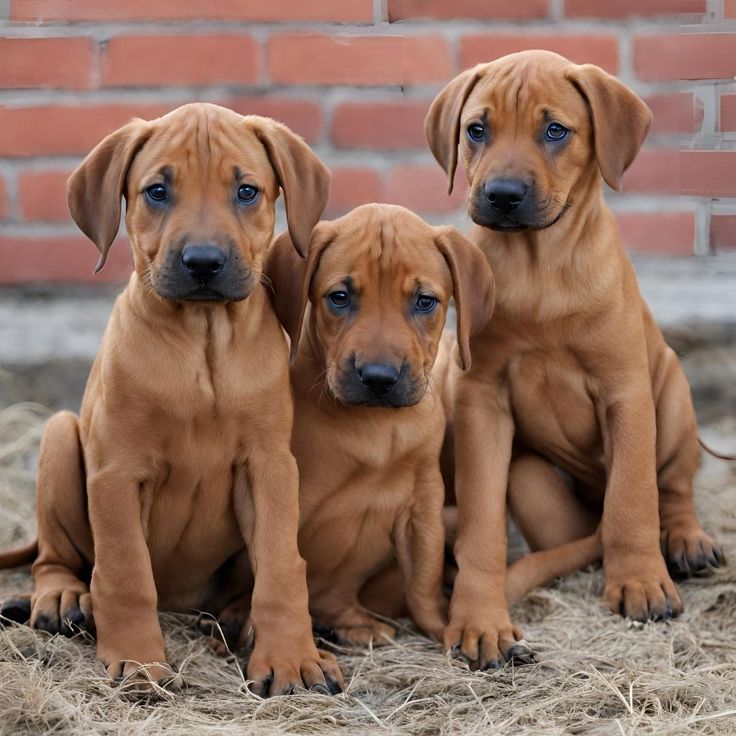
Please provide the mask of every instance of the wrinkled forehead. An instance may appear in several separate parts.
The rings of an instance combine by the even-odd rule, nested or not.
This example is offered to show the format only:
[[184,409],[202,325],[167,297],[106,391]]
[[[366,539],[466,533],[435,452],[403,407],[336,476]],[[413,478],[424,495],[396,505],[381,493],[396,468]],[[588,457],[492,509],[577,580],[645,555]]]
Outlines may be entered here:
[[361,293],[385,293],[390,290],[402,295],[413,292],[419,285],[433,289],[440,295],[451,292],[451,276],[444,258],[437,248],[433,231],[428,225],[407,227],[405,222],[354,222],[349,228],[340,227],[336,236],[322,255],[315,279],[318,290],[328,289],[340,280],[348,280],[352,288]]
[[566,73],[572,66],[569,62],[559,63],[555,57],[538,58],[512,58],[489,64],[484,74],[478,81],[464,105],[462,117],[464,121],[487,118],[497,124],[507,121],[518,126],[525,121],[536,122],[547,118],[577,123],[588,118],[588,113],[584,100],[568,78]]
[[129,180],[138,181],[157,174],[161,174],[175,181],[213,182],[214,180],[229,181],[242,181],[268,189],[275,187],[275,175],[264,147],[254,132],[241,116],[217,114],[201,112],[165,116],[154,122],[153,133],[135,157],[129,173]]

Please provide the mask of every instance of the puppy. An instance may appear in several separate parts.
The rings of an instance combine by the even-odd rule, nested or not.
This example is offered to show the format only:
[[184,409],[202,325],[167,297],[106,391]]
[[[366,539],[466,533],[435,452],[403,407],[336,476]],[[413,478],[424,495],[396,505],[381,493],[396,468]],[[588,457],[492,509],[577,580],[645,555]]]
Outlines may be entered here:
[[579,539],[589,555],[599,526],[605,574],[604,598],[612,610],[639,620],[667,618],[683,610],[680,596],[666,566],[684,575],[723,563],[721,548],[700,528],[693,509],[693,480],[699,461],[696,421],[687,380],[673,351],[667,346],[639,292],[634,271],[619,242],[613,215],[603,200],[601,179],[616,190],[651,126],[651,112],[632,91],[594,65],[576,65],[546,50],[514,54],[468,70],[449,83],[433,102],[424,124],[430,148],[452,183],[458,161],[469,182],[468,210],[475,225],[469,237],[482,249],[496,276],[497,296],[495,317],[471,343],[472,368],[457,379],[454,421],[458,531],[455,552],[459,567],[445,637],[447,647],[460,643],[464,655],[484,668],[505,661],[519,632],[511,626],[505,592],[506,554],[505,513],[507,490],[511,512],[532,550],[549,550]]
[[394,628],[375,619],[359,600],[363,587],[374,576],[385,574],[387,599],[376,602],[381,610],[396,593],[389,567],[395,558],[402,574],[409,613],[426,633],[439,639],[444,626],[442,593],[443,544],[442,509],[445,494],[438,461],[445,425],[441,396],[430,379],[451,297],[457,305],[459,350],[464,367],[470,367],[469,339],[485,325],[493,309],[493,283],[490,269],[481,251],[452,228],[435,228],[401,207],[373,204],[359,207],[338,220],[320,223],[313,232],[307,261],[298,258],[286,233],[277,239],[269,251],[266,271],[274,286],[276,311],[291,338],[291,379],[295,403],[295,422],[292,446],[300,472],[300,549],[306,560],[311,612],[315,620],[334,629],[341,641],[353,644],[379,644],[395,634]]
[[72,218],[100,250],[100,269],[119,227],[121,196],[127,202],[126,223],[136,270],[117,300],[85,390],[80,415],[62,411],[50,419],[42,440],[37,484],[38,554],[35,558],[31,626],[55,633],[92,625],[93,606],[98,654],[110,676],[140,689],[172,679],[156,610],[203,611],[227,617],[228,607],[250,612],[240,640],[256,638],[247,671],[258,694],[286,693],[296,686],[338,690],[342,679],[335,662],[320,655],[311,636],[304,562],[298,552],[298,472],[289,446],[293,410],[288,387],[288,347],[261,281],[263,259],[274,228],[274,203],[282,189],[293,245],[303,250],[324,207],[329,189],[329,172],[298,136],[271,119],[241,115],[211,104],[191,104],[154,121],[135,120],[104,139],[72,174],[67,187]]

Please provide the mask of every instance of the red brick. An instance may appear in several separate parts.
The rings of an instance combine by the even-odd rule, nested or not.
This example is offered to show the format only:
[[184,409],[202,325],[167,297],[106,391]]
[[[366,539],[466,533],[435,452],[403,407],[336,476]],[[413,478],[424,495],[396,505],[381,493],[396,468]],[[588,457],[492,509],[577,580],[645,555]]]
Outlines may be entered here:
[[273,118],[283,123],[309,142],[314,142],[320,137],[322,126],[322,117],[321,108],[318,103],[305,100],[300,100],[283,97],[259,96],[255,97],[239,97],[226,100],[223,104],[244,115],[254,114]]
[[409,19],[530,19],[547,17],[549,8],[548,0],[526,0],[514,3],[507,0],[453,0],[449,2],[445,0],[388,0],[388,17],[390,22]]
[[645,101],[652,111],[654,116],[652,128],[652,133],[666,134],[681,133],[691,133],[699,130],[703,120],[703,106],[700,100],[689,93],[667,93],[648,96]]
[[23,219],[37,221],[66,221],[70,217],[66,199],[66,181],[71,171],[52,171],[34,172],[23,172],[19,178],[18,188],[19,194],[21,215]]
[[446,82],[454,73],[447,42],[439,36],[339,36],[283,34],[273,36],[268,43],[267,53],[269,80],[278,84],[310,84],[327,85],[340,84],[377,85]]
[[286,2],[277,2],[273,0],[208,0],[204,2],[194,2],[177,0],[63,0],[10,0],[10,19],[41,22],[74,21],[127,21],[188,20],[313,21],[332,21],[353,22],[370,21],[373,16],[372,0],[292,0]]
[[615,36],[607,34],[591,34],[581,35],[492,33],[480,35],[467,35],[461,41],[461,64],[464,69],[479,63],[488,62],[505,55],[528,49],[544,49],[558,53],[577,63],[594,63],[612,73],[618,72],[618,44]]
[[665,212],[659,213],[617,212],[616,215],[621,241],[625,247],[640,252],[654,253],[666,255],[688,255],[693,254],[695,234],[695,215],[691,212]]
[[736,76],[736,34],[719,33],[705,34],[684,33],[665,35],[638,36],[634,37],[634,66],[638,77],[646,81],[717,79],[731,78]]
[[390,150],[407,148],[424,149],[426,145],[423,129],[423,121],[428,109],[430,101],[412,101],[344,103],[335,110],[332,123],[331,136],[334,145],[339,148],[359,148],[385,150]]
[[438,166],[418,165],[398,165],[391,170],[387,184],[386,201],[424,213],[446,213],[455,212],[463,203],[466,191],[465,179],[459,174],[456,178],[452,196],[447,195],[447,176]]
[[[167,105],[135,104],[87,106],[44,106],[25,108],[0,108],[0,156],[13,157],[26,157],[38,155],[79,155],[88,153],[103,137],[135,117],[154,119],[177,107],[176,102]],[[310,142],[319,137],[321,126],[321,116],[319,108],[315,103],[284,98],[256,97],[237,97],[223,102],[242,114],[261,114],[281,119]]]
[[724,0],[724,17],[728,19],[736,18],[736,0]]
[[3,219],[5,216],[7,211],[6,194],[5,180],[0,176],[0,219]]
[[383,200],[381,177],[376,170],[363,168],[344,167],[332,170],[331,192],[329,201],[326,211],[326,216],[331,217],[339,216],[361,204],[373,202],[379,202]]
[[623,177],[623,189],[625,193],[636,192],[677,194],[679,190],[679,177],[680,165],[678,151],[670,149],[646,149],[641,151],[630,168]]
[[636,192],[680,194],[709,197],[729,197],[736,196],[736,151],[719,151],[652,149],[645,149],[638,156],[629,171],[623,177],[623,192]]
[[731,249],[736,249],[736,214],[731,215],[712,215],[710,223],[710,243],[712,248],[716,250]]
[[55,238],[40,238],[0,237],[0,263],[4,264],[0,272],[0,285],[9,285],[29,283],[119,283],[125,281],[133,269],[132,255],[127,241],[121,240],[113,244],[107,263],[102,271],[95,275],[93,271],[100,256],[91,242],[81,235]]
[[13,157],[24,157],[40,155],[67,155],[86,154],[106,135],[136,116],[153,120],[177,105],[126,105],[76,106],[58,106],[54,105],[25,108],[0,108],[0,156]]
[[93,41],[88,38],[0,38],[0,87],[9,88],[51,88],[88,89],[91,85],[91,73],[93,58]]
[[219,83],[255,83],[259,76],[259,51],[257,42],[247,35],[201,35],[197,36],[125,36],[112,38],[105,49],[102,67],[103,85],[108,86],[180,84],[189,86]]
[[682,150],[680,154],[680,193],[688,195],[711,197],[736,197],[736,150],[722,151]]
[[674,16],[684,13],[691,14],[702,14],[706,12],[706,0],[565,0],[565,16],[572,17],[618,18],[665,15]]
[[736,131],[736,94],[721,94],[720,99],[720,129],[723,131]]

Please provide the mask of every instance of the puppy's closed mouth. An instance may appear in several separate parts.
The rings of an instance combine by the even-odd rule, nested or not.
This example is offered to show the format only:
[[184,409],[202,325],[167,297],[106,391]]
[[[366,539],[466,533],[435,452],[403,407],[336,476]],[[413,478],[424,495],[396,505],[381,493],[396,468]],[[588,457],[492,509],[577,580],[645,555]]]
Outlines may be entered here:
[[193,291],[182,297],[183,300],[202,301],[224,301],[229,299],[221,293],[203,284]]
[[571,202],[567,201],[560,210],[550,221],[541,223],[524,223],[512,220],[506,219],[502,221],[489,221],[481,216],[476,218],[471,213],[471,219],[477,224],[497,232],[510,233],[528,231],[539,231],[547,229],[556,224],[563,216],[571,206]]

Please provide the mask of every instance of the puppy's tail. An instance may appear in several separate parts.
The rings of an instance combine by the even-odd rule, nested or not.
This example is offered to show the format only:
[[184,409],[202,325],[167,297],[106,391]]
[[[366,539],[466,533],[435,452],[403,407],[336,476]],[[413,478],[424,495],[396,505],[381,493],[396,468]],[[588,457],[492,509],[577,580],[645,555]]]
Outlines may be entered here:
[[507,596],[509,605],[519,601],[532,590],[549,583],[558,577],[564,576],[602,560],[602,547],[599,529],[594,534],[551,549],[529,553],[510,566],[507,573]]
[[6,569],[13,568],[32,563],[38,555],[38,540],[36,539],[26,545],[9,550],[0,552],[0,569]]
[[716,451],[711,448],[704,442],[700,436],[698,436],[698,440],[699,444],[703,450],[715,458],[727,461],[736,461],[736,456],[723,454]]

